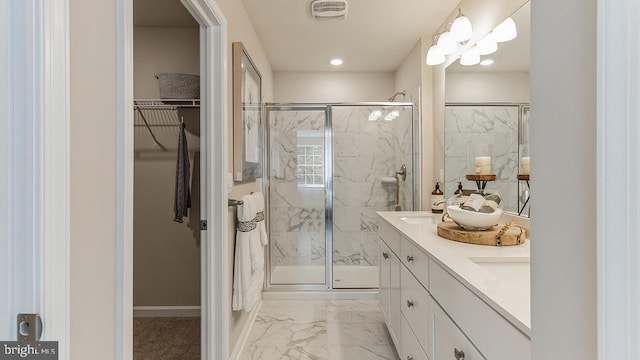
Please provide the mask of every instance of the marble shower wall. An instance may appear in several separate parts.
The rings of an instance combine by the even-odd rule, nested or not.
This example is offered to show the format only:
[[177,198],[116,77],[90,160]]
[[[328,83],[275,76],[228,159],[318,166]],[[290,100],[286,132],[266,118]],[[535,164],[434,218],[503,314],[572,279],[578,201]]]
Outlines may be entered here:
[[[270,111],[270,208],[271,256],[272,266],[321,266],[325,264],[325,210],[324,185],[309,186],[301,178],[301,161],[309,162],[309,158],[301,157],[300,148],[312,144],[322,155],[324,162],[333,161],[333,253],[335,265],[379,265],[377,242],[378,221],[376,211],[391,210],[395,204],[395,184],[391,182],[387,184],[382,183],[382,177],[392,177],[402,164],[406,164],[408,173],[407,180],[401,182],[400,202],[404,211],[413,209],[412,112],[411,107],[399,108],[400,116],[393,121],[368,121],[370,112],[377,108],[361,106],[332,106],[333,139],[333,160],[324,159],[324,141],[325,115],[323,111],[294,110],[284,111]],[[312,153],[311,157],[317,160],[319,157]]]
[[487,184],[487,190],[498,190],[504,199],[504,211],[517,212],[518,201],[517,197],[518,191],[517,175],[518,171],[518,128],[519,106],[451,106],[447,105],[445,111],[445,198],[452,196],[457,187],[458,182],[462,182],[464,189],[476,189],[475,182],[467,181],[465,176],[472,172],[473,154],[476,144],[484,143],[492,145],[492,165],[493,171],[497,176],[496,180]]
[[[333,184],[333,256],[335,265],[359,265],[374,266],[379,264],[377,239],[378,223],[377,211],[392,210],[395,204],[395,182],[382,183],[382,177],[392,177],[402,164],[406,164],[408,173],[407,180],[400,183],[400,204],[404,210],[411,210],[413,201],[412,122],[412,111],[410,107],[398,108],[385,108],[366,106],[333,106],[332,111],[334,167]],[[382,110],[383,114],[392,110],[400,110],[400,116],[392,122],[381,119],[369,122],[369,116],[372,110]]]

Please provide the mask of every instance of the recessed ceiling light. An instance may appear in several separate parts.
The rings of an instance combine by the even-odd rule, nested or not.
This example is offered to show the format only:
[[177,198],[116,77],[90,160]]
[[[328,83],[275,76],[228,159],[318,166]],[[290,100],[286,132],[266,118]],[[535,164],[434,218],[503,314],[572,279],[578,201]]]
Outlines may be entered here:
[[343,60],[342,60],[338,58],[335,58],[330,61],[331,65],[338,66],[343,64]]
[[480,62],[480,65],[486,66],[491,65],[495,62],[494,61],[493,59],[485,59]]

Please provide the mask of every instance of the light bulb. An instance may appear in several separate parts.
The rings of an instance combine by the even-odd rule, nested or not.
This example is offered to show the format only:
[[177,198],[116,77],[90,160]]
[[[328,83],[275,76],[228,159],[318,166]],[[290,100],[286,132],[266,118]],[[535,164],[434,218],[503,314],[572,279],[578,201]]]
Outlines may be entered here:
[[492,59],[485,59],[480,62],[480,65],[484,66],[488,66],[493,64],[494,62],[494,60]]
[[343,60],[342,60],[338,58],[335,58],[330,61],[331,65],[338,66],[343,64]]
[[466,51],[462,56],[460,60],[460,64],[465,66],[469,66],[478,64],[480,61],[480,55],[478,52],[477,48],[474,46]]
[[511,17],[509,17],[501,23],[492,31],[494,38],[496,42],[505,42],[513,39],[517,37],[517,29],[515,23]]
[[471,23],[468,17],[467,17],[460,12],[458,16],[453,22],[451,26],[450,32],[455,42],[462,42],[468,40],[473,36],[473,32]]
[[438,49],[436,45],[432,45],[428,51],[426,58],[426,64],[431,66],[435,65],[439,65],[445,62],[445,55]]
[[490,33],[487,35],[476,44],[477,49],[480,55],[486,55],[494,53],[498,49],[497,44],[492,33]]
[[448,55],[456,51],[458,46],[454,39],[453,38],[450,32],[445,32],[440,35],[437,44],[438,49],[445,55]]

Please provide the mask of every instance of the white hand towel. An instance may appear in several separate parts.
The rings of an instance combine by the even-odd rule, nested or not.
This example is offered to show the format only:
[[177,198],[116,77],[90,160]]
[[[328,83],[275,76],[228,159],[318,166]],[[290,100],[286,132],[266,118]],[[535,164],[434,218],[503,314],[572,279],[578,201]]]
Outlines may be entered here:
[[263,193],[259,192],[255,192],[253,195],[256,207],[257,221],[258,232],[259,232],[262,245],[265,246],[268,244],[268,236],[266,231],[265,214],[265,201]]
[[[260,297],[264,278],[264,253],[255,222],[255,208],[252,195],[246,195],[242,197],[243,205],[238,206],[238,230],[236,235],[233,288],[232,305],[233,310],[242,310],[249,311]],[[254,258],[256,262],[254,271]],[[261,264],[257,263],[261,258]]]

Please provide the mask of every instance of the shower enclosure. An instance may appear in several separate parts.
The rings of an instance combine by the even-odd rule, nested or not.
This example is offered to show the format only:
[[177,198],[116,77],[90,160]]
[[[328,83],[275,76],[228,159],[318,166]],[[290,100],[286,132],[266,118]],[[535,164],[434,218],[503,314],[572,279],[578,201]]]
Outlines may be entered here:
[[393,210],[396,204],[396,174],[402,165],[406,166],[407,178],[399,180],[399,204],[403,210],[413,210],[418,201],[415,189],[415,164],[416,154],[413,106],[409,103],[356,103],[350,104],[271,104],[267,106],[268,132],[268,189],[270,238],[267,281],[269,289],[358,289],[378,287],[377,211]]

